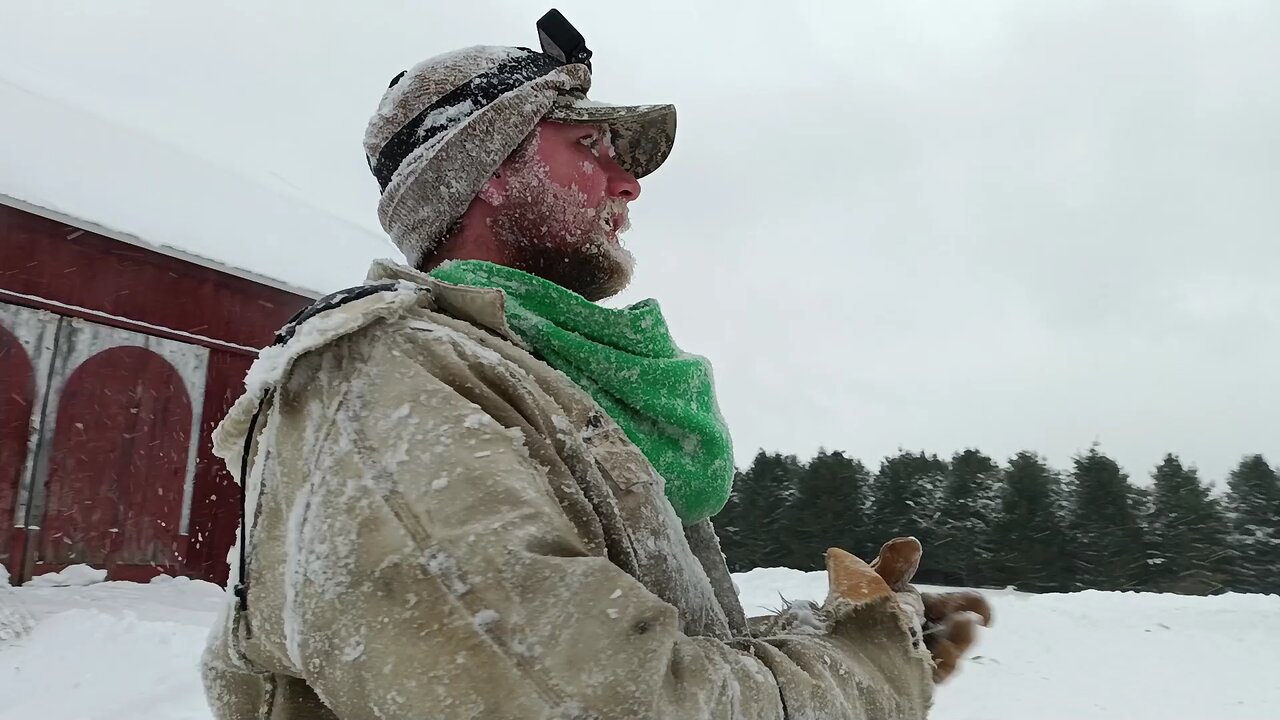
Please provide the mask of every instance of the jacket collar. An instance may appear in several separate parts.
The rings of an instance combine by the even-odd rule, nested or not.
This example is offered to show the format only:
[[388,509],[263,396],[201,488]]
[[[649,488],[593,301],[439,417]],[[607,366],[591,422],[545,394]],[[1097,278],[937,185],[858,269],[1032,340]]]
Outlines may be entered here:
[[528,351],[527,346],[511,329],[506,319],[505,307],[506,297],[502,290],[464,286],[446,283],[408,266],[388,260],[375,260],[368,271],[366,284],[394,281],[405,281],[429,288],[436,309],[454,318],[482,327]]

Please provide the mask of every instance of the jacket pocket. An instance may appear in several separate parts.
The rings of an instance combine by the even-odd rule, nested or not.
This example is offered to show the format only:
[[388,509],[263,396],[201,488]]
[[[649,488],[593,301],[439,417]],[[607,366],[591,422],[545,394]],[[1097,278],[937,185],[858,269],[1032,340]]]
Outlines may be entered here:
[[602,476],[620,491],[625,493],[644,492],[647,486],[654,485],[657,478],[656,473],[643,453],[626,435],[619,425],[600,413],[593,413],[588,418],[582,436]]

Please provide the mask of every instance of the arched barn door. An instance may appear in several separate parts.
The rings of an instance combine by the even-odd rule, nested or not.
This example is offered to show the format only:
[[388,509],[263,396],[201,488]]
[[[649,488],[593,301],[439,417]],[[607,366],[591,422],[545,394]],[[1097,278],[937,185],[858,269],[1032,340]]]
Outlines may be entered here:
[[165,567],[174,563],[182,511],[184,483],[190,440],[192,405],[179,374],[164,358],[142,347],[115,347],[97,353],[74,370],[61,390],[46,483],[46,503],[37,563],[59,565],[83,563],[118,571],[120,565]]
[[207,351],[201,348],[64,317],[60,322],[33,497],[29,519],[39,518],[34,552],[28,555],[31,576],[82,563],[107,570],[109,579],[144,580],[180,566],[186,541],[196,443]]
[[27,352],[14,334],[0,324],[0,520],[3,524],[0,534],[0,562],[7,568],[16,568],[20,566],[23,526],[15,520],[19,490],[23,480],[34,400],[35,386],[34,368]]
[[46,385],[58,318],[51,313],[0,303],[0,560],[14,581],[21,580],[26,548],[26,507],[31,491],[33,456],[39,434],[41,407]]

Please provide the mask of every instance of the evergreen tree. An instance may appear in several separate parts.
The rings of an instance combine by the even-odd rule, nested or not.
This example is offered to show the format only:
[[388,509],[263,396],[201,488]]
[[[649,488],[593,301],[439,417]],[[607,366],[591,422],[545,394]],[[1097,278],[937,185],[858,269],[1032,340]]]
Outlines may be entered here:
[[729,497],[724,507],[712,518],[713,524],[729,569],[736,572],[741,570],[741,562],[747,551],[749,532],[742,520],[741,505],[741,497],[747,481],[744,471],[737,469],[734,476],[734,483]]
[[1088,453],[1074,458],[1074,493],[1070,532],[1075,548],[1078,587],[1108,590],[1136,589],[1149,579],[1144,536],[1134,504],[1133,491],[1126,476],[1115,462],[1094,447]]
[[1009,461],[1003,474],[996,514],[992,524],[990,546],[992,554],[990,570],[995,583],[1033,592],[1061,591],[1073,584],[1072,573],[1058,487],[1059,479],[1035,453],[1021,452]]
[[916,578],[921,582],[941,582],[944,578],[929,549],[935,545],[940,499],[947,472],[947,463],[935,455],[903,451],[897,456],[885,458],[872,484],[869,524],[873,530],[872,537],[873,548],[866,557],[874,557],[880,545],[895,537],[914,536],[921,542],[925,550]]
[[982,586],[991,580],[990,566],[992,557],[991,530],[999,502],[1000,474],[998,465],[990,458],[979,451],[970,449],[954,455],[950,463],[939,507],[936,542],[932,547],[926,548],[926,554],[931,554],[934,565],[949,584],[968,586]]
[[1155,590],[1157,566],[1161,563],[1160,551],[1151,531],[1154,513],[1154,494],[1152,489],[1129,483],[1128,488],[1129,503],[1141,533],[1142,540],[1139,551],[1143,558],[1142,566],[1144,569],[1141,575],[1129,589],[1147,591]]
[[1215,497],[1209,485],[1171,453],[1153,470],[1151,488],[1135,487],[1113,460],[1095,449],[1075,458],[1070,475],[1055,474],[1034,452],[1018,453],[1003,470],[977,449],[956,453],[948,463],[931,454],[904,451],[884,459],[873,479],[864,464],[839,452],[821,451],[808,465],[794,456],[760,451],[747,469],[737,472],[733,493],[714,521],[731,570],[739,572],[758,567],[786,566],[805,570],[821,569],[825,549],[838,546],[870,560],[883,542],[897,536],[915,535],[926,547],[916,581],[976,586],[1011,585],[1027,591],[1152,589],[1159,591],[1202,594],[1227,589],[1249,592],[1280,592],[1280,477],[1261,455],[1247,456],[1231,474],[1226,499]]
[[1199,479],[1195,468],[1185,468],[1176,455],[1168,454],[1152,474],[1154,482],[1151,494],[1151,507],[1148,525],[1153,552],[1152,589],[1163,592],[1205,594],[1219,590],[1229,581],[1229,571],[1226,517],[1220,504],[1213,498],[1209,487]]
[[760,451],[748,469],[737,474],[734,489],[725,510],[718,515],[718,526],[722,534],[722,547],[732,571],[739,572],[758,567],[786,566],[787,548],[795,545],[790,538],[794,531],[784,525],[784,510],[792,497],[803,468],[795,456],[768,453]]
[[785,510],[782,525],[786,530],[785,537],[790,541],[788,566],[807,571],[823,569],[825,551],[830,547],[838,547],[863,557],[869,545],[866,506],[866,493],[870,480],[869,473],[863,464],[838,452],[831,453],[824,450],[808,463],[799,477],[794,497]]
[[1262,455],[1253,455],[1243,459],[1229,477],[1228,508],[1232,526],[1230,544],[1236,556],[1237,572],[1233,589],[1243,592],[1280,593],[1280,479]]

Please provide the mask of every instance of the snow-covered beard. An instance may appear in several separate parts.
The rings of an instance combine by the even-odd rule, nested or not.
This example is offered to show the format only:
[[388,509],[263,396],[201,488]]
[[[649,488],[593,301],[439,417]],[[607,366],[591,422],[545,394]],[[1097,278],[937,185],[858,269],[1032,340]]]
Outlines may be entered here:
[[627,209],[625,200],[611,199],[596,208],[586,207],[586,196],[575,186],[566,187],[552,182],[548,167],[538,156],[536,134],[512,158],[504,170],[507,191],[501,199],[492,202],[495,212],[489,223],[494,235],[508,252],[507,265],[544,278],[594,301],[616,295],[630,283],[635,260],[616,238],[630,226],[627,221],[614,233],[612,220],[618,216],[626,218]]

